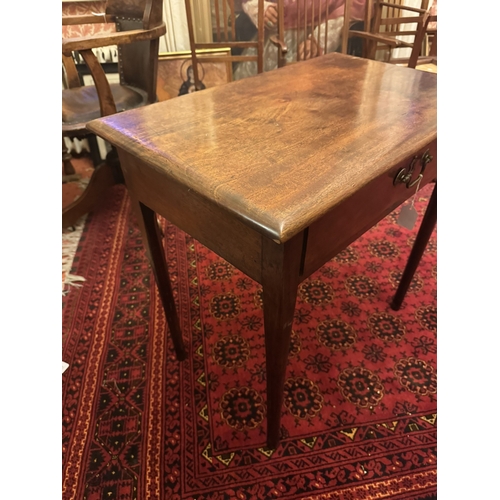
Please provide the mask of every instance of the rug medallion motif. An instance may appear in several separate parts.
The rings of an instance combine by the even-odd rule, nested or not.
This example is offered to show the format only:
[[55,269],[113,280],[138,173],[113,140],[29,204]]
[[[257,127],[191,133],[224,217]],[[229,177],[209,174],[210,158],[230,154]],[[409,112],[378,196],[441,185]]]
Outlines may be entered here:
[[[427,249],[400,312],[388,307],[413,242],[412,233],[396,224],[398,209],[307,279],[299,287],[286,376],[280,444],[276,450],[266,448],[266,384],[263,328],[262,291],[259,285],[186,234],[162,219],[167,259],[188,356],[186,361],[177,363],[153,277],[125,189],[115,185],[101,210],[87,216],[71,273],[86,278],[81,287],[73,287],[63,298],[63,360],[70,364],[63,376],[63,499],[267,499],[432,499],[436,491],[437,366],[436,361],[436,233]],[[431,192],[430,186],[418,193],[415,205],[421,219]]]

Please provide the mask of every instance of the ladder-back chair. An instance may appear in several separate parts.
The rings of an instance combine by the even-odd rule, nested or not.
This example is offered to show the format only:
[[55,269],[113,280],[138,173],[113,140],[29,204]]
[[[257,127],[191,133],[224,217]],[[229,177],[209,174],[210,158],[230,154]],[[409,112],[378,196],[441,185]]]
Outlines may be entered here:
[[[414,45],[408,63],[408,67],[414,68],[421,67],[424,65],[435,65],[437,68],[437,13],[433,14],[433,8],[431,7],[424,15],[422,24],[415,38]],[[422,54],[424,43],[426,36],[428,40],[428,54]]]
[[[342,35],[341,53],[347,53],[348,38],[355,37],[364,41],[362,57],[373,59],[382,59],[388,62],[392,62],[394,49],[403,48],[413,49],[416,36],[423,24],[424,18],[429,9],[429,0],[422,0],[419,8],[403,4],[404,0],[367,0],[364,30],[348,30],[352,17],[351,12],[352,0],[345,0],[345,22]],[[373,8],[373,17],[368,14]],[[380,56],[380,50],[386,53]]]
[[[336,0],[277,0],[278,17],[277,38],[279,43],[278,62],[278,68],[287,63],[298,62],[339,50],[343,29],[343,18],[344,10],[343,3]],[[366,22],[365,0],[355,0],[351,12],[356,22]],[[286,52],[282,50],[283,46]]]
[[[207,63],[216,62],[229,62],[233,64],[244,61],[256,61],[258,74],[263,72],[264,22],[264,0],[258,0],[258,14],[257,35],[251,40],[242,40],[238,37],[237,28],[237,18],[241,13],[241,0],[211,0],[210,4],[212,12],[210,28],[203,33],[197,23],[196,11],[192,0],[185,0],[186,12],[190,44],[194,82],[196,90],[202,89],[199,67],[200,60]],[[220,54],[204,54],[199,53],[206,49],[221,49]],[[256,49],[256,54],[244,55],[242,50],[252,47]],[[228,81],[233,79],[230,73]]]

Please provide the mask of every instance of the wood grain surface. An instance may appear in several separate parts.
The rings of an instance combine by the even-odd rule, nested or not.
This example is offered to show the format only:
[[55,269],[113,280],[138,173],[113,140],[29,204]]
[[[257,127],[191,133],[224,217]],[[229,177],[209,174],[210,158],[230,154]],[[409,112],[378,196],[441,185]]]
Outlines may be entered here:
[[[243,80],[90,122],[89,129],[152,167],[161,175],[172,179],[226,210],[260,233],[279,242],[287,241],[377,178],[382,176],[391,185],[387,174],[399,164],[437,139],[436,88],[437,75],[374,61],[334,53]],[[390,189],[407,190],[401,184]]]

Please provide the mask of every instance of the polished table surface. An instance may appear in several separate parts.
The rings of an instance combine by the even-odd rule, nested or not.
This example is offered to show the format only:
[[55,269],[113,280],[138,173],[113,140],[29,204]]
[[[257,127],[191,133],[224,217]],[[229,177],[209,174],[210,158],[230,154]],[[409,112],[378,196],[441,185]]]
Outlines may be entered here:
[[[282,394],[297,285],[413,194],[417,186],[408,187],[422,174],[420,187],[436,179],[437,132],[436,115],[436,75],[394,65],[337,54],[330,54],[240,81],[93,121],[88,125],[90,130],[116,146],[129,193],[139,213],[154,271],[163,299],[178,358],[185,357],[175,312],[153,212],[159,213],[263,285],[267,371],[268,445],[274,447],[278,444]],[[403,169],[409,175],[402,183],[394,180]]]

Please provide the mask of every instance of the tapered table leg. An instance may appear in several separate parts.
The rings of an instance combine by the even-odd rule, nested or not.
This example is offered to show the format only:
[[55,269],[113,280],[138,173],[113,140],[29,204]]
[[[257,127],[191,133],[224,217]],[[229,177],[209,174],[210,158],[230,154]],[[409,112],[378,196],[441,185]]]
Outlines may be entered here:
[[269,448],[276,448],[280,438],[280,420],[288,355],[299,277],[303,235],[300,234],[283,244],[278,244],[273,241],[263,237],[262,277],[266,359],[267,387],[267,443]]
[[182,334],[177,313],[166,261],[161,237],[157,219],[155,212],[140,202],[135,202],[131,196],[132,203],[135,205],[136,212],[139,218],[139,224],[145,240],[144,242],[159,291],[177,358],[180,361],[184,360],[187,356],[182,338]]
[[408,260],[396,292],[391,304],[392,310],[399,310],[401,306],[419,263],[434,229],[437,221],[437,183],[435,186],[418,232]]

